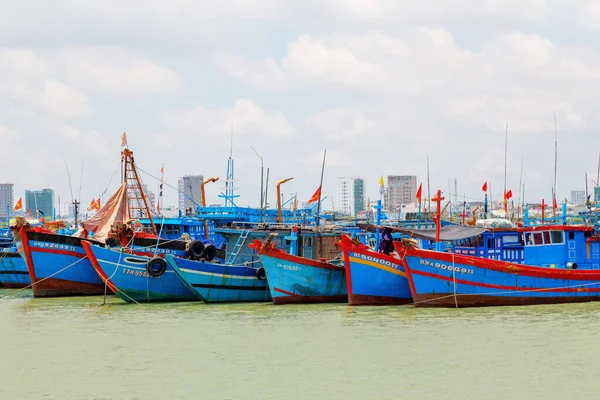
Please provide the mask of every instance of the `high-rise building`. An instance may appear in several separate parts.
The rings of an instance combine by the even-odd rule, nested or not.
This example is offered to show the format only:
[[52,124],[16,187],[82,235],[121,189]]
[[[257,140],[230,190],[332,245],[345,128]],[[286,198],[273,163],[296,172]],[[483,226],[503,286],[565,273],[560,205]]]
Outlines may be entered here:
[[350,178],[345,177],[341,178],[338,178],[338,184],[336,201],[337,203],[336,210],[346,215],[356,216],[361,211],[365,211],[364,183],[364,180],[360,178]]
[[51,189],[44,189],[40,191],[34,191],[26,190],[25,197],[25,211],[29,211],[33,217],[52,217],[54,212],[54,191]]
[[570,194],[571,196],[571,204],[577,205],[584,204],[585,204],[586,199],[585,198],[585,190],[571,190]]
[[[184,176],[179,179],[178,184],[179,209],[183,211],[190,208],[195,211],[197,204],[201,204],[201,185],[203,181],[203,175],[192,176],[188,175],[189,176]],[[193,199],[193,201],[189,199]]]
[[3,220],[11,217],[14,213],[14,205],[15,207],[14,198],[14,185],[9,183],[5,184],[0,184],[0,216]]
[[385,203],[384,208],[391,212],[394,212],[400,209],[403,204],[410,204],[416,202],[417,178],[416,176],[391,176],[387,176],[387,184],[384,202]]

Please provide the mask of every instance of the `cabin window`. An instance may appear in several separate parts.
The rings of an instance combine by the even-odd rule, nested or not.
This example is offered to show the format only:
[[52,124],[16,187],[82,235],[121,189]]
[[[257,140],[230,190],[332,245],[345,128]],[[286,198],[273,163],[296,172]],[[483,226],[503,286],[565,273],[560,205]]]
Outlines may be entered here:
[[535,245],[539,245],[543,244],[543,240],[542,233],[538,232],[534,233],[533,234],[533,241]]
[[168,234],[172,234],[173,232],[173,226],[171,225],[166,225],[166,233]]
[[552,243],[555,244],[562,244],[563,242],[563,232],[561,231],[552,231],[551,233],[552,239]]
[[176,234],[180,234],[180,227],[179,225],[175,225],[174,227],[173,225],[173,233]]
[[575,236],[574,232],[568,232],[568,239],[570,240],[574,240],[574,236]]
[[550,233],[549,231],[546,231],[542,232],[542,233],[544,241],[544,244],[550,244],[551,242],[550,237]]
[[530,233],[526,233],[525,236],[525,243],[528,245],[533,245],[533,235]]

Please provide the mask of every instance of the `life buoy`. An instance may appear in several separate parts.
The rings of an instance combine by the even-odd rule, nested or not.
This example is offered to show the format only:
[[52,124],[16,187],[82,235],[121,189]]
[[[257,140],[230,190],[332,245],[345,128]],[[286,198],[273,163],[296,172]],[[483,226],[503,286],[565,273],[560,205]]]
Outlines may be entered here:
[[200,256],[201,260],[202,258],[207,261],[211,261],[213,260],[215,256],[217,251],[216,247],[212,244],[209,244],[205,246],[204,250]]
[[154,257],[147,262],[146,269],[148,274],[153,277],[158,277],[162,276],[165,272],[167,267],[166,261],[159,257]]
[[191,255],[194,259],[202,257],[201,256],[205,249],[205,246],[203,242],[198,240],[193,240],[189,245],[189,249],[190,257]]
[[266,273],[263,267],[261,267],[257,269],[255,274],[256,274],[257,279],[261,280],[265,280],[266,278]]

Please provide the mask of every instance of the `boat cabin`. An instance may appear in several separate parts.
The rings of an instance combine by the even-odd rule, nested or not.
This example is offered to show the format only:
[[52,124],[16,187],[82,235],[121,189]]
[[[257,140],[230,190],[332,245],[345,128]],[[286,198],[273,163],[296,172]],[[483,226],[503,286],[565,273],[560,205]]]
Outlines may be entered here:
[[594,234],[593,226],[585,226],[541,225],[521,228],[525,243],[524,254],[526,264],[554,268],[585,269],[600,269],[600,237]]

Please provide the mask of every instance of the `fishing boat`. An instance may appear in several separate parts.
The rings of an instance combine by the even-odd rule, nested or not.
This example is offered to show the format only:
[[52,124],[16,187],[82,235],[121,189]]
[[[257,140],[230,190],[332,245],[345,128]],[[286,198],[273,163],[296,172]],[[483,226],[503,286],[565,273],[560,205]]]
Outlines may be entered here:
[[[316,260],[287,252],[274,245],[271,235],[265,242],[255,241],[252,246],[257,250],[267,277],[272,298],[274,304],[307,303],[325,303],[344,302],[348,301],[345,269],[338,250],[336,258],[328,262],[326,258],[320,257]],[[315,239],[321,242],[321,249],[325,243],[328,238],[332,245],[336,242],[339,236],[309,236],[305,234],[303,240]]]
[[100,246],[105,244],[127,246],[135,253],[152,255],[155,251],[185,256],[194,245],[184,241],[158,239],[154,223],[150,232],[136,226],[136,216],[144,216],[151,220],[152,218],[135,165],[132,151],[126,148],[122,150],[123,174],[123,181],[117,190],[94,216],[82,222],[79,230],[73,235],[58,234],[44,227],[33,227],[24,219],[19,217],[11,228],[15,244],[26,263],[31,281],[34,297],[51,297],[106,294],[105,283],[97,274],[83,248],[82,241],[86,240],[92,244]]
[[600,300],[600,237],[593,226],[540,225],[520,228],[524,243],[522,263],[488,259],[475,256],[435,250],[423,250],[405,240],[394,244],[406,270],[415,305],[419,307],[461,307],[540,304],[584,302]]
[[197,261],[170,256],[166,256],[165,259],[169,265],[182,280],[189,289],[205,302],[209,303],[226,302],[261,302],[272,301],[264,269],[248,263],[232,265],[228,265],[207,261]]
[[372,250],[367,246],[351,238],[347,235],[342,235],[339,245],[342,250],[346,274],[348,301],[349,305],[391,305],[412,303],[412,297],[404,267],[400,259],[392,254],[386,254]]
[[189,289],[167,264],[164,258],[165,254],[154,253],[150,256],[139,253],[135,254],[127,247],[108,248],[83,240],[82,246],[94,270],[101,281],[114,293],[126,302],[189,301],[203,300]]
[[0,251],[0,286],[7,288],[24,288],[31,284],[31,282],[26,264],[18,252],[16,248],[12,248],[5,248]]

